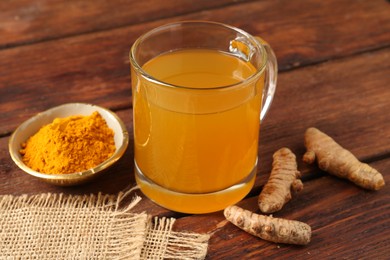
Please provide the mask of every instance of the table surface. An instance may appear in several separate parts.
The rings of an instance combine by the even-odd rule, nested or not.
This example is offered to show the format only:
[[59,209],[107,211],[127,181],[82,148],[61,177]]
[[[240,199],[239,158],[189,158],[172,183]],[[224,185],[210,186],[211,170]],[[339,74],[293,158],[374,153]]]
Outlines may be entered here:
[[[225,221],[222,212],[199,215],[180,214],[161,208],[145,197],[135,211],[145,211],[151,215],[176,217],[175,230],[212,234],[206,259],[256,259],[260,258],[345,259],[384,259],[390,257],[390,84],[390,3],[384,0],[311,0],[291,1],[287,0],[253,1],[238,0],[195,1],[161,0],[139,1],[102,0],[92,1],[48,1],[0,1],[0,194],[34,194],[44,192],[60,192],[68,194],[116,193],[134,185],[133,146],[129,146],[123,158],[105,175],[93,182],[77,187],[59,187],[44,183],[22,172],[11,160],[8,150],[8,142],[11,134],[19,124],[39,112],[64,103],[75,102],[93,103],[114,110],[124,122],[132,136],[132,109],[128,54],[130,47],[138,36],[150,29],[168,22],[193,19],[218,21],[241,28],[254,35],[261,35],[273,48],[279,61],[279,75],[276,95],[270,110],[262,125],[259,146],[259,167],[254,189],[238,205],[258,213],[257,198],[270,173],[273,153],[281,147],[289,147],[297,156],[299,169],[303,174],[304,190],[273,216],[304,221],[312,227],[312,241],[307,247],[271,243],[252,236]],[[305,129],[313,126],[321,129],[350,151],[360,160],[369,164],[383,174],[387,185],[379,191],[367,191],[349,182],[326,174],[315,165],[306,165],[301,159],[304,152],[303,136]]]

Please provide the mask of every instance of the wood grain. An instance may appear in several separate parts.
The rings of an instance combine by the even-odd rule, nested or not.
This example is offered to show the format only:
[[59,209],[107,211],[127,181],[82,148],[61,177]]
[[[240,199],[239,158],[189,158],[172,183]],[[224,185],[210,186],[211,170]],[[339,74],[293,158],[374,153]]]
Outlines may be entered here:
[[[390,153],[390,143],[383,140],[390,140],[390,112],[390,89],[387,84],[390,80],[390,65],[387,61],[390,57],[390,48],[381,51],[368,53],[304,68],[280,74],[277,89],[274,101],[261,129],[261,144],[272,143],[276,146],[288,145],[302,155],[302,142],[305,129],[312,126],[318,127],[334,138],[342,145],[350,150],[363,160],[367,160],[372,156]],[[370,150],[372,154],[363,154]],[[271,151],[265,151],[268,155]]]
[[190,0],[179,1],[175,0],[157,1],[159,0],[137,1],[113,0],[109,1],[102,0],[88,1],[79,0],[73,1],[49,1],[51,0],[40,1],[16,0],[18,1],[0,1],[0,8],[2,14],[0,18],[0,48],[11,47],[67,37],[107,30],[124,26],[146,22],[193,12],[226,6],[227,5],[236,4],[243,1],[218,0],[212,1],[201,1],[196,3]]
[[[0,109],[8,117],[0,116],[0,135],[7,134],[23,121],[34,114],[59,104],[70,102],[86,102],[100,105],[117,110],[128,106],[131,98],[128,55],[131,44],[142,33],[156,26],[169,22],[186,19],[199,19],[219,21],[235,25],[254,34],[263,36],[275,49],[282,71],[293,67],[302,66],[338,57],[342,57],[372,49],[384,48],[390,41],[390,18],[388,4],[384,1],[305,1],[305,8],[301,10],[288,1],[263,1],[244,3],[200,12],[121,28],[62,39],[0,51]],[[348,28],[348,34],[337,27],[341,24],[340,28]],[[363,24],[357,22],[363,19],[368,21]],[[345,19],[348,5],[348,19]],[[360,41],[350,41],[354,38]],[[246,20],[242,19],[245,14]]]

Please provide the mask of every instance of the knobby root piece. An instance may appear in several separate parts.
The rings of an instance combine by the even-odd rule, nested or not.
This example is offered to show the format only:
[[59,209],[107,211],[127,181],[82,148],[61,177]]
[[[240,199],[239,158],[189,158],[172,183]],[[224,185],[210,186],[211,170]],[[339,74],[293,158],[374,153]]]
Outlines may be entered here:
[[361,162],[350,152],[339,145],[330,137],[316,128],[308,128],[305,133],[305,145],[308,151],[304,154],[303,161],[310,164],[317,160],[319,168],[329,173],[338,177],[347,179],[359,186],[371,190],[378,190],[384,186],[385,184],[383,177],[378,171],[367,164]]
[[305,223],[297,221],[271,217],[263,215],[259,215],[247,210],[241,208],[237,206],[229,206],[224,210],[224,214],[227,220],[243,230],[253,235],[261,238],[265,240],[277,243],[281,243],[301,245],[305,245],[309,243],[311,238],[311,227]]
[[296,156],[287,148],[282,148],[274,153],[272,171],[268,181],[259,196],[258,201],[260,210],[265,213],[272,213],[280,210],[292,197],[292,192],[297,192],[303,189],[303,184],[299,178],[301,177],[300,173],[297,168]]

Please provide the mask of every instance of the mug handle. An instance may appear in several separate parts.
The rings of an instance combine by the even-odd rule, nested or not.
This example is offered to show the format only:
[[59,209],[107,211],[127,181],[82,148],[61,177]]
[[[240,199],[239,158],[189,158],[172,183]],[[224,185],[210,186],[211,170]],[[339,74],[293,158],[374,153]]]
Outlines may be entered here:
[[274,52],[268,43],[261,38],[255,35],[256,40],[263,46],[265,50],[267,55],[267,59],[265,81],[263,92],[262,104],[260,116],[260,122],[264,121],[265,116],[271,105],[275,92],[276,88],[277,78],[278,66],[276,57]]

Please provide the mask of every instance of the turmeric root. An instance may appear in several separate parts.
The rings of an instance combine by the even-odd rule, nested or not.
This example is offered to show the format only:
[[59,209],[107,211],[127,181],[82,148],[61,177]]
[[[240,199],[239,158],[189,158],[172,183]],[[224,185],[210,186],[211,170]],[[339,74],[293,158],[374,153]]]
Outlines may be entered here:
[[273,162],[272,171],[268,181],[259,196],[258,201],[259,207],[262,212],[267,213],[272,213],[280,210],[292,197],[291,193],[300,191],[304,187],[300,179],[300,173],[297,169],[296,156],[287,148],[282,148],[274,153],[273,158]]
[[383,187],[385,183],[382,174],[367,164],[361,162],[350,152],[339,145],[330,137],[316,128],[308,128],[305,133],[305,145],[308,151],[304,154],[303,161],[310,164],[317,160],[320,169],[338,177],[348,179],[357,185],[366,189],[374,190],[378,190]]
[[265,240],[277,243],[281,243],[301,245],[305,245],[309,243],[311,238],[311,227],[305,223],[293,220],[289,220],[280,218],[275,218],[268,216],[256,214],[250,211],[241,208],[237,206],[229,206],[224,210],[224,214],[227,220],[243,230],[253,235],[261,238]]

